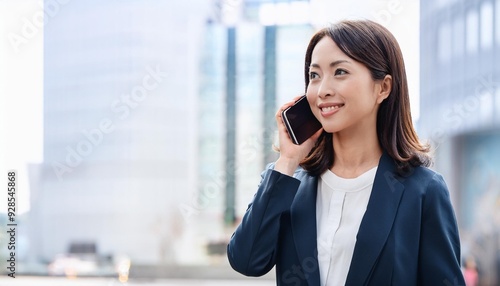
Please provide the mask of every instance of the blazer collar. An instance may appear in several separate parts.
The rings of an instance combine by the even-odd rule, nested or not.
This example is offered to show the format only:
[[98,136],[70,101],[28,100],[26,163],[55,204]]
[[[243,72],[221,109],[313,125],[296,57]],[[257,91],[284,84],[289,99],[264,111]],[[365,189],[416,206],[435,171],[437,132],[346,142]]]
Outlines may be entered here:
[[292,231],[298,257],[304,275],[309,285],[313,286],[320,285],[319,268],[317,254],[317,238],[316,215],[316,202],[318,178],[310,176],[304,171],[298,178],[301,183],[291,207],[291,217]]
[[397,179],[396,170],[396,166],[392,158],[384,152],[379,163],[367,209],[364,215],[357,235],[357,239],[349,271],[345,285],[365,285],[368,280],[375,263],[385,244],[393,225],[396,214],[404,191],[404,187]]
[[[384,152],[380,160],[369,201],[358,232],[354,252],[346,282],[346,285],[364,285],[368,279],[372,269],[390,233],[404,189],[403,185],[396,179],[396,166],[392,158]],[[306,279],[309,285],[320,285],[317,245],[316,204],[318,178],[310,176],[304,173],[303,177],[298,177],[301,181],[300,187],[292,204],[291,211],[292,231],[299,260]]]

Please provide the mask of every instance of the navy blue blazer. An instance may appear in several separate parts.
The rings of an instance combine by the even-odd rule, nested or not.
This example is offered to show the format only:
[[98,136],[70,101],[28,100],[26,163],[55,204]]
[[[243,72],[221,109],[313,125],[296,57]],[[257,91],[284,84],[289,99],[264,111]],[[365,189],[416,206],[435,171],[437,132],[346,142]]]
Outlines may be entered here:
[[[397,176],[395,162],[385,152],[380,160],[368,205],[360,226],[347,278],[346,285],[372,285],[376,286],[389,285],[421,285],[425,286],[446,285],[465,285],[460,266],[460,241],[455,217],[445,183],[440,175],[425,167],[416,167],[408,177]],[[255,196],[248,208],[241,223],[232,236],[227,249],[228,259],[233,269],[247,276],[260,276],[266,274],[275,266],[277,285],[320,285],[317,246],[316,201],[318,178],[310,175],[302,169],[298,169],[292,177],[273,171],[272,167],[262,173],[262,180]]]

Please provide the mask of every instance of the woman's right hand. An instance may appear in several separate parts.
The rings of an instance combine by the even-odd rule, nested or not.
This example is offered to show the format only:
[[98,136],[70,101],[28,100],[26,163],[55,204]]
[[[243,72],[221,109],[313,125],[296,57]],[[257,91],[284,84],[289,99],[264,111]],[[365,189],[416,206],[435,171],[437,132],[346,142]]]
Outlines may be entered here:
[[274,170],[287,175],[292,176],[299,164],[309,153],[323,130],[322,128],[316,132],[313,136],[300,145],[297,145],[292,142],[282,118],[282,112],[286,109],[294,104],[301,96],[297,96],[291,101],[283,105],[277,112],[275,116],[277,124],[279,137],[279,145],[280,155],[275,164]]

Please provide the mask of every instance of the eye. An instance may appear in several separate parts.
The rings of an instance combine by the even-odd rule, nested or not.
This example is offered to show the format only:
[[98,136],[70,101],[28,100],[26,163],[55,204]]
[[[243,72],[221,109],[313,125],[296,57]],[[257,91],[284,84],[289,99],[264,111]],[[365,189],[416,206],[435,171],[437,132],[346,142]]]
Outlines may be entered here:
[[338,69],[335,71],[335,75],[344,75],[349,73],[345,70],[343,69]]
[[319,77],[318,73],[314,72],[309,72],[309,79],[311,80],[319,78]]

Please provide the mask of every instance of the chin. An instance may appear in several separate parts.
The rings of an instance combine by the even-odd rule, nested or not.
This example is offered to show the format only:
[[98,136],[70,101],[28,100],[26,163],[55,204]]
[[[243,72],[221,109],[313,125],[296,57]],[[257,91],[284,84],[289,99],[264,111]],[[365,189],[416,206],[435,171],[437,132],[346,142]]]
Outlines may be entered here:
[[327,126],[323,125],[324,132],[325,130],[328,133],[334,133],[339,131],[339,129],[331,126]]

